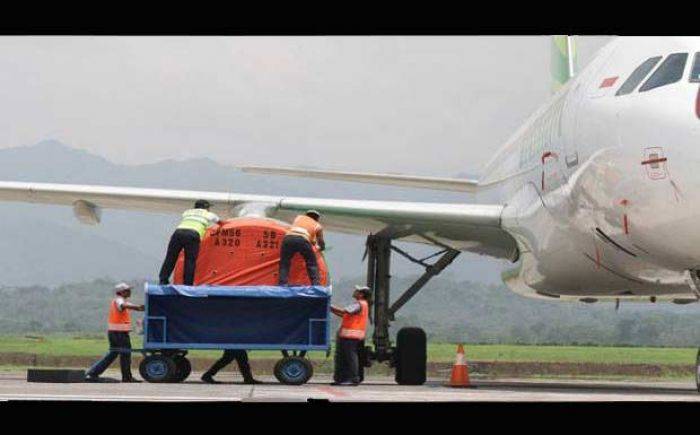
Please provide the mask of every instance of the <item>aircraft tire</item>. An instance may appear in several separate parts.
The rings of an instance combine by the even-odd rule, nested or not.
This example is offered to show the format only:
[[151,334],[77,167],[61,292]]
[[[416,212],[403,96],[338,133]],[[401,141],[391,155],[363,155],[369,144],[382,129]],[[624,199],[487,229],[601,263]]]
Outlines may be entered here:
[[700,349],[699,349],[697,354],[696,361],[695,375],[696,381],[696,387],[699,393],[700,391]]
[[426,380],[427,346],[427,340],[425,332],[421,328],[411,327],[407,327],[399,330],[397,336],[397,343],[394,355],[395,375],[396,382],[400,385],[420,385],[424,384]]

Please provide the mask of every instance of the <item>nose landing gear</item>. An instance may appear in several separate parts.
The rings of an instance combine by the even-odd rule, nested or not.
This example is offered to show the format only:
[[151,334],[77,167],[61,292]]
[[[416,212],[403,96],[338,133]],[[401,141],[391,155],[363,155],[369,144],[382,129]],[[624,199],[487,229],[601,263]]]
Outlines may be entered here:
[[[373,290],[372,312],[370,316],[374,327],[372,342],[374,348],[366,347],[360,366],[370,367],[372,361],[387,362],[395,369],[395,381],[401,385],[422,385],[426,379],[427,341],[425,332],[419,328],[403,328],[398,331],[396,347],[392,345],[389,333],[390,322],[395,319],[395,313],[423,288],[429,280],[444,270],[459,255],[459,251],[450,248],[446,248],[423,259],[417,259],[391,244],[391,237],[377,234],[368,236],[367,241],[367,286]],[[392,251],[425,268],[424,274],[390,305],[390,267]],[[430,265],[426,261],[441,254],[439,259]]]

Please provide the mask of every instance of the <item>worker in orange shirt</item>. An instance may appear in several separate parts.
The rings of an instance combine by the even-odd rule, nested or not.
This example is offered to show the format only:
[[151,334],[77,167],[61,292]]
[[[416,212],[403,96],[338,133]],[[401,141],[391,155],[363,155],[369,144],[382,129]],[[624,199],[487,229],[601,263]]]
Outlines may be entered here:
[[279,285],[288,285],[289,270],[293,256],[298,253],[304,258],[308,275],[312,285],[320,285],[317,260],[312,246],[316,245],[322,252],[325,248],[325,242],[323,236],[323,229],[319,221],[321,216],[319,212],[314,210],[308,210],[306,214],[297,216],[293,222],[292,226],[284,237],[281,246],[279,273]]
[[137,305],[126,301],[131,295],[131,286],[122,282],[115,286],[116,297],[111,301],[110,305],[108,321],[108,338],[110,346],[109,352],[99,361],[92,366],[86,373],[87,381],[97,382],[100,376],[119,355],[122,378],[122,382],[141,382],[134,379],[131,372],[131,344],[129,334],[131,327],[131,321],[130,310],[140,311],[144,311],[144,305]]
[[332,313],[343,318],[337,335],[334,368],[334,385],[345,386],[356,386],[361,382],[359,369],[360,369],[359,353],[364,341],[369,313],[369,301],[372,291],[366,286],[356,286],[352,296],[356,301],[343,308],[331,306]]

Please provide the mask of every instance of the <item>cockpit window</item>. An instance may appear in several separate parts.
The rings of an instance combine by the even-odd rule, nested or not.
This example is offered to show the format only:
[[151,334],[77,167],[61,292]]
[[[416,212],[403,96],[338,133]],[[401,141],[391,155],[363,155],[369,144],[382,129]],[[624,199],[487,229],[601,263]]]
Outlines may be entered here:
[[695,54],[693,67],[691,68],[690,82],[700,82],[700,52],[699,52]]
[[643,92],[677,82],[682,78],[686,62],[688,57],[688,53],[675,53],[668,56],[646,82],[640,87],[639,92]]
[[616,93],[617,96],[629,94],[633,91],[657,64],[661,60],[662,56],[657,56],[648,59],[636,68],[625,82],[621,86]]

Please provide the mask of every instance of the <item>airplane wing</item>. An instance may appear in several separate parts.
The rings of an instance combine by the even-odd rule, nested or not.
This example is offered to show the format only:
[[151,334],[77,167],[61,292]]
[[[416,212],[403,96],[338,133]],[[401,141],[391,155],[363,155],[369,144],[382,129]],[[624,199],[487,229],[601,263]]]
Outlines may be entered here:
[[518,257],[516,243],[512,236],[501,228],[502,205],[487,205],[386,201],[371,201],[252,195],[222,192],[191,191],[92,185],[77,185],[46,183],[0,182],[0,201],[8,201],[71,206],[77,218],[85,223],[99,223],[102,209],[120,209],[166,213],[180,213],[191,206],[196,199],[206,199],[212,203],[212,210],[223,217],[254,215],[270,217],[290,222],[296,214],[315,208],[323,214],[322,223],[327,230],[354,234],[384,234],[394,239],[423,243],[514,260]]
[[272,175],[278,175],[354,182],[416,188],[451,191],[474,192],[478,189],[478,181],[469,179],[447,178],[393,174],[354,172],[345,172],[290,168],[254,166],[239,167],[245,173]]

